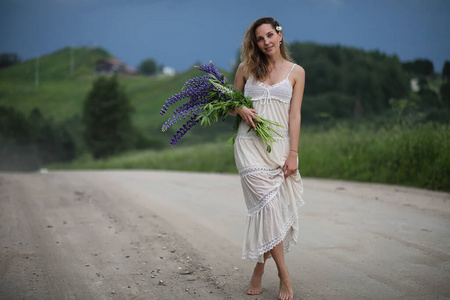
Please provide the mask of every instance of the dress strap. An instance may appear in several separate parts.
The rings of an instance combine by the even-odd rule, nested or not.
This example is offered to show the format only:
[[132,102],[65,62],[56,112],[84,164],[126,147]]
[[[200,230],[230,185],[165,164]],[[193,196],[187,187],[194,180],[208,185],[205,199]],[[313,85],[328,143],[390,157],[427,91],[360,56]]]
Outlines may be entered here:
[[286,78],[286,79],[289,78],[290,75],[294,68],[296,64],[294,63],[292,67],[291,68],[291,69],[288,74]]

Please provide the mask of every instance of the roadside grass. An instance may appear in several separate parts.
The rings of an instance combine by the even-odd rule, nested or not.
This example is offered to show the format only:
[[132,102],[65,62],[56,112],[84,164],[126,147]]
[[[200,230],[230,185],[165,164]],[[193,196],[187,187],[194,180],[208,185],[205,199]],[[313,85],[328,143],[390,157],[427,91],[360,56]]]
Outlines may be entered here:
[[170,148],[162,150],[146,150],[126,153],[105,159],[95,160],[89,155],[82,156],[77,160],[68,164],[54,164],[49,166],[50,169],[80,170],[81,169],[142,169],[165,170],[174,170],[200,172],[237,173],[234,162],[233,148],[224,142],[218,142],[214,143],[206,143],[204,144]]
[[[332,129],[326,131],[304,128],[301,133],[299,155],[299,169],[303,177],[329,178],[356,181],[395,184],[435,190],[450,191],[450,129],[448,125],[423,124],[411,127],[399,126],[388,129],[371,129],[366,127],[354,128],[343,125],[339,125]],[[103,160],[94,160],[89,156],[85,156],[69,164],[50,165],[49,169],[136,169],[175,170],[205,172],[237,173],[234,162],[233,148],[229,146],[223,141],[178,147],[160,150],[151,150],[127,153]]]
[[410,127],[398,126],[388,129],[371,130],[367,128],[353,129],[340,126],[326,132],[319,132],[312,134],[303,134],[301,140],[300,153],[300,169],[304,176],[328,178],[367,182],[372,182],[394,184],[437,190],[450,191],[450,130],[449,125],[423,124]]

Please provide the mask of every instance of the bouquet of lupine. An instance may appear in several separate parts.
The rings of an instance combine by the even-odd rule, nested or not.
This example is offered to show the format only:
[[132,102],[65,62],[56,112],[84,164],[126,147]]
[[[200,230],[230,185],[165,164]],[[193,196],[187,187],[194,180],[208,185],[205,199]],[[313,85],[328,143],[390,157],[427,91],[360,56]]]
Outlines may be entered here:
[[[225,120],[231,111],[239,107],[245,106],[249,108],[253,108],[252,102],[250,97],[246,97],[231,84],[227,80],[222,74],[220,74],[214,64],[211,61],[209,65],[204,65],[196,66],[197,69],[206,73],[202,76],[191,78],[185,83],[181,92],[172,96],[166,101],[161,110],[160,114],[163,115],[167,112],[170,106],[180,101],[190,99],[173,111],[173,116],[168,119],[162,126],[162,131],[164,132],[176,123],[185,120],[185,124],[176,132],[171,140],[170,145],[175,146],[182,137],[195,125],[199,123],[203,126],[208,126],[220,119]],[[271,152],[270,142],[276,141],[271,134],[270,131],[282,137],[271,125],[283,127],[277,123],[257,116],[261,122],[255,122],[256,130],[256,135],[260,137],[267,146],[267,151]],[[237,131],[241,118],[238,114],[233,130]],[[234,143],[236,133],[228,142]],[[249,131],[254,129],[250,127]]]

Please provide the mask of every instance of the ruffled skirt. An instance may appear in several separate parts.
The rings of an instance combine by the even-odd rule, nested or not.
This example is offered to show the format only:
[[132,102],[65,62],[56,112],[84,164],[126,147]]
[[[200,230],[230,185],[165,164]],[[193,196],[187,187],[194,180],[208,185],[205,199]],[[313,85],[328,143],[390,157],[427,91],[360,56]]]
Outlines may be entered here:
[[288,252],[291,245],[297,242],[299,229],[298,220],[298,209],[303,203],[302,197],[303,189],[302,181],[299,171],[285,179],[282,170],[289,153],[289,137],[287,131],[281,132],[286,138],[277,138],[277,142],[273,143],[271,153],[267,153],[265,144],[253,134],[245,132],[248,127],[239,130],[234,149],[236,165],[241,177],[243,192],[248,212],[245,229],[242,258],[246,260],[253,260],[259,262],[264,262],[264,254],[283,242],[284,251]]

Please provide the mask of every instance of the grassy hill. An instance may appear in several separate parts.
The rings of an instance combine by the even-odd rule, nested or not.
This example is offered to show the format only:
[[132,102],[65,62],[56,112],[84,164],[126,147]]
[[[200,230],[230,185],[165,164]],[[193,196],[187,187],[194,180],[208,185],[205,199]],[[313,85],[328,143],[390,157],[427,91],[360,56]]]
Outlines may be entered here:
[[[8,68],[0,70],[0,105],[12,107],[28,115],[35,108],[39,109],[45,117],[51,117],[58,123],[76,116],[81,116],[83,101],[91,88],[94,80],[99,76],[94,73],[95,62],[99,59],[113,56],[102,48],[65,48],[39,58],[39,86],[35,83],[36,59],[26,61]],[[134,76],[126,75],[119,75],[119,81],[128,96],[134,108],[133,121],[136,126],[153,139],[163,139],[166,143],[171,137],[171,131],[162,134],[160,128],[167,118],[159,114],[160,109],[165,100],[172,95],[180,91],[185,81],[194,76],[198,76],[203,73],[192,68],[185,72],[172,77],[173,76],[155,76],[151,77],[138,75]],[[219,125],[206,130],[195,130],[185,137],[187,142],[200,138],[209,140],[214,139],[223,132],[223,137],[231,135],[230,125]],[[70,74],[70,58],[72,54],[75,60],[74,74]]]
[[39,86],[35,85],[36,60],[29,60],[5,69],[0,70],[0,104],[14,108],[26,114],[27,114],[34,108],[39,108],[45,117],[52,117],[57,121],[61,121],[76,114],[80,114],[82,101],[90,87],[93,80],[94,66],[96,60],[103,58],[110,57],[110,54],[101,49],[94,49],[82,48],[74,49],[75,64],[74,73],[70,75],[70,49],[66,48],[53,53],[39,58]]

